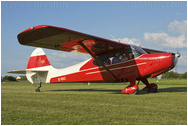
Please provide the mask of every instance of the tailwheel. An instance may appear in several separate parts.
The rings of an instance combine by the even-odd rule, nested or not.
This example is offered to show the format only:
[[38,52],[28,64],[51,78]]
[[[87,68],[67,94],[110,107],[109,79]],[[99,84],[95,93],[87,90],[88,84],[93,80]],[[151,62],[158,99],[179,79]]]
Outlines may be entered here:
[[36,92],[40,92],[40,88],[43,86],[41,86],[42,82],[40,82],[40,86],[34,91]]
[[38,88],[34,91],[36,92],[40,92],[40,89]]

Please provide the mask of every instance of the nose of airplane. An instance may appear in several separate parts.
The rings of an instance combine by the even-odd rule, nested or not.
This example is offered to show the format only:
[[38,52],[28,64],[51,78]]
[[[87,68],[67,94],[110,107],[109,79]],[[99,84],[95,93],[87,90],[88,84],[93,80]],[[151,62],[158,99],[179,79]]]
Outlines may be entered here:
[[181,55],[179,53],[173,54],[175,53],[172,54],[173,58],[173,65],[175,66],[177,63],[178,59]]
[[179,58],[181,56],[178,52],[177,54],[176,52],[175,57]]

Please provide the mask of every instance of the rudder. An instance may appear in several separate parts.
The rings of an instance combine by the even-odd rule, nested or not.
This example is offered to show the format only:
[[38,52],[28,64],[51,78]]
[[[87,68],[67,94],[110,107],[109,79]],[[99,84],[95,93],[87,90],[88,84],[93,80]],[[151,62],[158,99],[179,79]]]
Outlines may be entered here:
[[28,80],[32,83],[48,83],[48,81],[47,80],[49,71],[54,69],[51,65],[44,52],[41,48],[36,48],[32,53],[29,59],[28,64],[26,70],[26,76]]
[[47,58],[47,57],[44,52],[41,48],[36,48],[31,55],[29,60],[28,63],[26,70],[27,69],[28,70],[38,68],[47,66],[51,66],[51,65],[48,59]]

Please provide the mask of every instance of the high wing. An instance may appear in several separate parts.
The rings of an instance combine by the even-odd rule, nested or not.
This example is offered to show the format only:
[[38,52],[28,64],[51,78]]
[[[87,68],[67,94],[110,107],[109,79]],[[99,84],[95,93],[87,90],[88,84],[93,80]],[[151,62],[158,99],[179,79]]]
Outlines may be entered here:
[[76,52],[88,54],[88,52],[79,44],[77,43],[82,42],[93,54],[97,55],[113,50],[119,49],[131,45],[127,44],[120,43],[113,41],[94,36],[78,32],[64,28],[55,27],[53,26],[44,25],[40,25],[32,28],[30,28],[22,32],[18,35],[18,40],[20,44],[25,45],[39,47],[51,49],[56,50],[71,52]]
[[167,53],[164,51],[154,50],[152,49],[142,48],[143,50],[149,54],[154,53]]
[[[99,55],[109,51],[118,49],[131,45],[127,44],[121,43],[90,35],[78,32],[64,28],[62,28],[46,25],[40,25],[28,29],[18,34],[18,40],[20,44],[25,45],[39,47],[56,50],[71,52],[75,52],[88,54],[88,51],[87,51],[79,44],[80,42],[84,44],[94,55]],[[151,53],[165,53],[162,51],[154,50],[145,48],[141,48],[145,51],[150,54]]]

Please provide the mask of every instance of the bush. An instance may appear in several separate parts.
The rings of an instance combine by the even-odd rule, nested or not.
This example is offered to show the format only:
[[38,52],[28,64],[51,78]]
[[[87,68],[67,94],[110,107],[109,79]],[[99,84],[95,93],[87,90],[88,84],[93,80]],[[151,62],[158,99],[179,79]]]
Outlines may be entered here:
[[185,74],[180,74],[179,78],[186,79],[187,79],[187,72],[183,73]]
[[17,81],[15,77],[11,76],[6,76],[2,78],[1,81]]
[[176,78],[183,79],[187,79],[187,72],[183,73],[185,74],[180,74],[176,72],[170,71],[165,73],[162,75],[162,78],[173,78],[178,79]]

